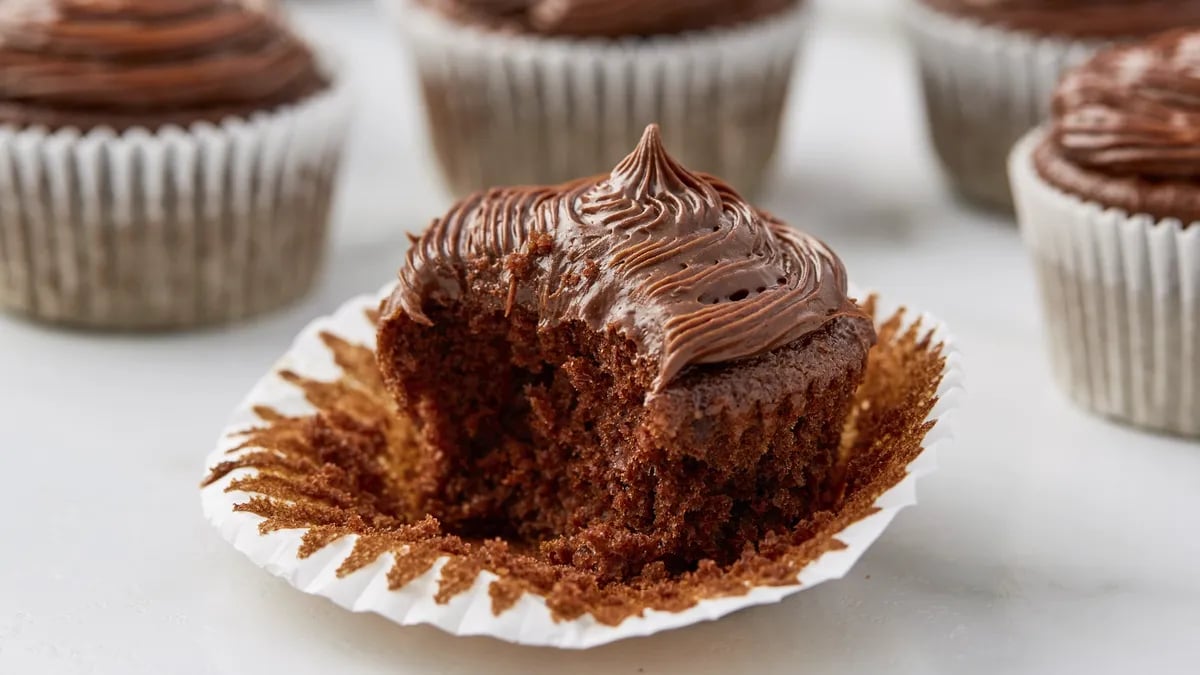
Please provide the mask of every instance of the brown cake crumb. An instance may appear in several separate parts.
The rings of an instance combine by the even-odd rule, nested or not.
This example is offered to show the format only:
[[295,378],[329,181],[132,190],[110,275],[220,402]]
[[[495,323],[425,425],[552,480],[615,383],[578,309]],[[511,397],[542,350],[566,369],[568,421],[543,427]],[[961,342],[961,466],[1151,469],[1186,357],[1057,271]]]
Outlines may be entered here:
[[439,558],[447,557],[436,598],[440,604],[469,589],[483,569],[498,575],[489,590],[495,614],[511,608],[525,592],[543,596],[556,620],[571,620],[590,613],[600,623],[614,625],[647,609],[680,612],[707,598],[745,594],[753,586],[795,584],[799,570],[826,552],[843,548],[835,533],[875,511],[875,499],[906,476],[906,466],[920,453],[944,367],[943,348],[917,323],[902,331],[902,311],[883,323],[845,433],[833,507],[795,523],[785,534],[769,533],[724,565],[708,559],[685,571],[672,571],[660,564],[646,566],[636,578],[608,581],[585,569],[551,562],[537,547],[518,540],[468,539],[446,533],[438,521],[417,509],[413,497],[421,480],[416,464],[419,454],[412,423],[401,416],[379,377],[371,349],[325,333],[321,337],[344,372],[340,379],[327,383],[288,373],[283,376],[302,390],[318,412],[293,418],[266,408],[256,410],[264,425],[245,431],[245,441],[230,453],[242,453],[213,468],[204,485],[209,485],[237,469],[250,468],[255,472],[234,479],[226,489],[252,495],[234,508],[264,517],[259,530],[305,529],[299,557],[307,557],[344,536],[357,536],[355,547],[336,572],[345,577],[390,552],[396,561],[388,574],[389,587],[397,590],[428,571]]

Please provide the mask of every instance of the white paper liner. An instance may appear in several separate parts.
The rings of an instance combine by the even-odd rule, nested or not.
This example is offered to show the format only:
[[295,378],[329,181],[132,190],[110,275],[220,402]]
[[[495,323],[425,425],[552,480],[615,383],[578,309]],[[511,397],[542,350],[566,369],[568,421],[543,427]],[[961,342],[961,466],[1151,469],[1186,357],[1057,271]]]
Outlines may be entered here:
[[89,327],[131,329],[170,328],[231,320],[269,309],[302,295],[311,284],[322,257],[333,185],[348,120],[349,96],[342,78],[334,77],[331,87],[299,103],[243,118],[158,129],[133,128],[119,134],[105,127],[82,134],[73,128],[51,131],[41,127],[0,126],[0,305],[48,321]]
[[930,136],[947,178],[961,195],[981,204],[1004,209],[1013,207],[1007,176],[1007,159],[1014,143],[1048,116],[1055,87],[1064,71],[1086,59],[1106,42],[1042,36],[990,26],[932,9],[922,0],[905,0],[905,19],[920,70]]
[[[366,567],[340,578],[336,571],[353,549],[357,537],[346,536],[307,558],[297,558],[304,530],[282,530],[263,535],[258,531],[262,516],[232,510],[250,497],[245,492],[225,492],[230,482],[255,470],[239,469],[202,489],[204,515],[226,540],[258,565],[304,592],[325,597],[354,612],[373,611],[401,625],[429,624],[456,635],[483,635],[518,644],[580,649],[715,619],[746,607],[777,602],[786,596],[844,576],[890,523],[900,509],[916,503],[916,480],[936,469],[936,453],[952,439],[947,416],[957,405],[963,392],[959,355],[945,326],[929,315],[909,316],[906,325],[919,318],[924,329],[932,330],[933,344],[942,343],[946,360],[937,403],[928,418],[934,423],[925,438],[921,454],[907,467],[907,476],[875,501],[878,511],[849,525],[836,536],[846,548],[826,553],[799,572],[796,585],[755,587],[742,596],[705,599],[683,612],[648,611],[614,626],[601,624],[589,615],[570,621],[555,621],[543,598],[526,593],[514,607],[495,616],[488,588],[497,576],[485,570],[470,589],[442,605],[434,601],[444,557],[431,570],[397,591],[388,590],[387,573],[395,558],[387,553]],[[302,393],[276,375],[284,368],[311,379],[334,380],[341,374],[318,334],[328,331],[352,343],[374,345],[375,333],[364,312],[379,305],[381,294],[357,297],[341,307],[334,315],[318,319],[305,328],[274,369],[255,386],[233,415],[218,446],[206,460],[205,471],[230,458],[229,451],[244,442],[239,433],[261,422],[252,408],[266,405],[290,416],[313,412]],[[888,318],[896,308],[881,302],[878,317]]]
[[431,138],[446,181],[453,192],[460,195],[497,185],[552,184],[608,171],[633,148],[647,124],[660,123],[672,154],[687,166],[719,175],[747,195],[758,190],[776,146],[790,81],[806,23],[806,3],[751,24],[672,36],[615,40],[562,38],[494,32],[449,20],[411,0],[380,0],[405,36],[416,62],[428,113]]
[[1013,151],[1010,167],[1019,221],[1026,245],[1034,260],[1042,296],[1052,364],[1057,380],[1076,402],[1099,413],[1146,428],[1200,437],[1200,222],[1187,227],[1177,219],[1158,220],[1146,214],[1133,215],[1067,194],[1041,179],[1033,164],[1032,154],[1045,135],[1041,129],[1029,133]]

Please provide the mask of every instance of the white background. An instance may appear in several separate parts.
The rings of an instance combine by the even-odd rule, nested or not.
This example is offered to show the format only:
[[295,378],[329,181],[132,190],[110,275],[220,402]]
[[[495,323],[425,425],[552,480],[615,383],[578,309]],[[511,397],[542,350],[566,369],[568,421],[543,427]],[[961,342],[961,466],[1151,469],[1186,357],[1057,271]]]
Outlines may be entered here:
[[346,50],[361,101],[327,274],[311,298],[284,311],[228,329],[173,336],[101,336],[62,332],[0,317],[0,672],[145,674],[188,673],[795,673],[1192,673],[1200,659],[1200,445],[1140,433],[1096,419],[1072,407],[1053,386],[1044,359],[1033,278],[1011,221],[958,207],[943,190],[924,139],[912,67],[888,3],[870,0],[817,2],[817,25],[798,80],[774,182],[763,205],[827,240],[843,256],[855,280],[945,318],[965,351],[969,396],[957,422],[959,441],[920,487],[920,505],[904,512],[847,579],[721,621],[579,653],[520,648],[485,639],[455,639],[428,628],[404,628],[303,595],[251,565],[210,531],[200,515],[197,484],[226,415],[308,320],[391,278],[401,261],[405,230],[418,230],[447,205],[431,167],[416,90],[404,56],[368,3],[308,0],[294,5],[302,24]]

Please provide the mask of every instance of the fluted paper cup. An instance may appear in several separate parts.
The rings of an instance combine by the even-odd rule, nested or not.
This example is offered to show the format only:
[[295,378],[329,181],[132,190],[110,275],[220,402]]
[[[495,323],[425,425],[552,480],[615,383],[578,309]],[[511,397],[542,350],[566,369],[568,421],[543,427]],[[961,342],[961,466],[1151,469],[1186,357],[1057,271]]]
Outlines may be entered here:
[[244,118],[157,129],[134,128],[118,133],[104,127],[83,133],[73,129],[0,126],[0,306],[44,321],[90,328],[139,330],[176,328],[234,320],[271,309],[298,297],[310,287],[322,257],[332,192],[348,115],[348,91],[336,76],[329,88],[301,102]]
[[677,35],[609,40],[538,36],[492,31],[452,21],[412,0],[380,0],[410,45],[418,71],[434,149],[448,187],[458,196],[499,185],[552,184],[607,171],[629,151],[649,123],[660,123],[673,155],[688,166],[721,176],[745,194],[753,194],[761,185],[775,149],[796,56],[804,36],[805,3],[750,24]]
[[1035,129],[1013,151],[1010,166],[1019,223],[1036,270],[1042,298],[1051,361],[1057,381],[1083,407],[1124,422],[1154,430],[1200,437],[1200,223],[1183,223],[1176,219],[1157,219],[1145,214],[1132,214],[1067,194],[1040,178],[1031,157],[1046,133]]
[[1055,87],[1064,71],[1086,59],[1106,43],[1051,36],[1043,36],[986,25],[930,8],[923,0],[905,0],[905,22],[913,45],[921,79],[930,137],[948,180],[960,195],[978,204],[1007,211],[1013,207],[1007,174],[1007,158],[1017,140],[1048,117]]
[[[512,582],[513,568],[492,564],[464,565],[464,544],[445,554],[419,545],[419,532],[437,527],[426,520],[389,540],[387,520],[367,513],[375,497],[356,500],[350,492],[335,491],[334,502],[314,498],[313,481],[349,480],[337,457],[314,457],[304,439],[320,419],[339,419],[354,431],[333,453],[343,456],[360,455],[397,433],[393,425],[376,434],[361,421],[397,414],[374,367],[371,351],[376,331],[370,314],[378,308],[380,295],[352,299],[333,315],[313,322],[239,407],[205,467],[209,473],[201,493],[204,514],[221,536],[255,563],[303,592],[323,596],[349,610],[376,612],[399,624],[429,624],[456,635],[485,635],[515,643],[578,649],[715,619],[745,607],[776,602],[789,595],[844,576],[902,508],[915,503],[916,481],[936,468],[935,452],[951,440],[947,417],[962,393],[959,359],[945,327],[934,318],[901,313],[880,322],[880,337],[842,445],[847,448],[842,496],[829,513],[801,540],[793,541],[773,567],[769,581],[744,575],[746,558],[726,568],[700,565],[701,583],[662,582],[670,592],[645,605],[632,605],[618,584],[598,591],[598,601],[590,605],[564,603],[553,597],[567,581],[545,584],[546,593]],[[341,526],[364,519],[372,526],[360,534],[347,534]],[[404,478],[392,478],[400,483],[386,493],[404,495]],[[876,309],[876,317],[892,316]]]

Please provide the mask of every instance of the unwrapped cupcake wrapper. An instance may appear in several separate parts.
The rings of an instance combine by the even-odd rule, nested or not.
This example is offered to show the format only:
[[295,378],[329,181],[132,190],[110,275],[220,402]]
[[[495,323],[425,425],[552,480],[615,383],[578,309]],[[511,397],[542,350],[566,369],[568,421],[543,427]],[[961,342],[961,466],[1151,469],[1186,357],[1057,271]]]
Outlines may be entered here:
[[906,0],[906,21],[920,71],[930,136],[948,179],[961,195],[980,204],[1007,210],[1013,206],[1007,175],[1007,159],[1015,142],[1047,117],[1055,88],[1064,71],[1087,58],[1105,43],[1039,36],[986,25],[929,8],[923,0]]
[[0,126],[0,306],[46,321],[102,329],[165,329],[233,320],[273,308],[302,295],[312,284],[324,247],[332,191],[348,115],[348,93],[337,78],[330,88],[302,102],[242,119],[152,130],[137,127],[118,134],[105,127],[88,132]]
[[1056,377],[1071,397],[1084,407],[1130,424],[1181,435],[1200,436],[1200,223],[1185,224],[1176,219],[1157,220],[1146,214],[1133,215],[1067,194],[1040,178],[1031,157],[1045,133],[1036,129],[1020,142],[1012,154],[1010,166],[1020,226],[1037,271],[1049,337],[1050,354]]
[[[557,619],[543,596],[525,592],[509,609],[496,614],[489,589],[497,575],[484,570],[463,591],[448,599],[438,595],[447,558],[438,559],[428,571],[398,587],[389,583],[389,572],[400,553],[390,552],[346,575],[345,568],[358,540],[357,535],[343,536],[315,552],[302,553],[306,530],[268,527],[265,519],[239,507],[255,496],[229,487],[234,482],[258,470],[241,467],[202,488],[203,512],[220,535],[259,566],[306,593],[322,596],[349,610],[375,612],[401,625],[429,624],[456,635],[483,635],[518,644],[580,649],[714,619],[746,607],[770,603],[828,580],[842,578],[889,524],[900,509],[915,503],[916,480],[936,468],[936,451],[951,440],[947,417],[962,395],[962,375],[956,350],[944,326],[930,316],[908,316],[905,326],[920,320],[919,334],[929,333],[928,346],[945,356],[935,403],[925,419],[930,427],[919,447],[913,449],[906,473],[861,510],[860,515],[831,538],[832,545],[796,573],[794,584],[745,587],[745,593],[704,598],[684,611],[645,610],[612,626],[586,614],[572,620]],[[232,417],[220,444],[207,459],[208,470],[255,448],[244,447],[247,429],[262,425],[261,410],[288,416],[308,414],[315,410],[295,384],[300,379],[328,382],[338,379],[343,372],[326,347],[331,338],[353,344],[374,345],[375,330],[366,313],[379,307],[380,294],[353,299],[331,316],[319,319],[307,327],[271,373],[258,383]],[[876,315],[886,318],[896,308],[886,309]]]
[[805,28],[805,3],[751,24],[672,36],[613,40],[560,38],[495,32],[451,21],[411,0],[382,0],[406,35],[419,71],[434,149],[450,189],[460,195],[497,185],[553,184],[610,170],[634,146],[647,124],[660,123],[673,155],[687,166],[719,175],[747,195],[758,190],[775,149],[791,77]]

